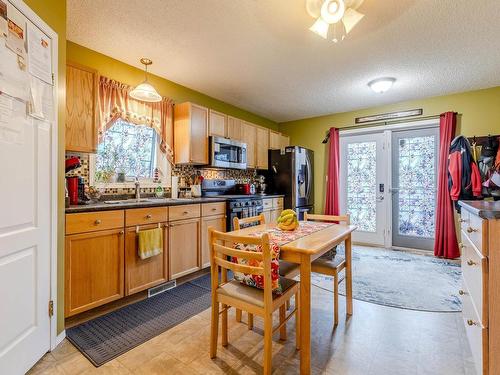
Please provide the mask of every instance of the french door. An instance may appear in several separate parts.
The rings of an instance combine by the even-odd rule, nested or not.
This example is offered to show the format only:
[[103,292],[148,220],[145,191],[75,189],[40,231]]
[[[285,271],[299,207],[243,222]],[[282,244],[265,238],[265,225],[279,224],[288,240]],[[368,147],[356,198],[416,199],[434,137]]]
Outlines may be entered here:
[[353,242],[388,247],[396,247],[429,250],[433,249],[435,224],[436,180],[438,157],[439,132],[437,127],[429,127],[408,130],[395,127],[391,130],[385,130],[363,134],[341,135],[340,142],[340,211],[350,213],[351,222],[359,228],[353,235]]

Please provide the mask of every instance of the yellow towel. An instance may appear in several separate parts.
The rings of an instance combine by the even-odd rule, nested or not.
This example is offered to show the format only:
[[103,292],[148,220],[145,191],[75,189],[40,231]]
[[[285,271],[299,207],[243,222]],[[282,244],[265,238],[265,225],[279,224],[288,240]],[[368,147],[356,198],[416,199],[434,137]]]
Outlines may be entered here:
[[138,254],[141,259],[146,259],[157,255],[163,253],[163,230],[159,228],[154,229],[139,231],[138,236]]

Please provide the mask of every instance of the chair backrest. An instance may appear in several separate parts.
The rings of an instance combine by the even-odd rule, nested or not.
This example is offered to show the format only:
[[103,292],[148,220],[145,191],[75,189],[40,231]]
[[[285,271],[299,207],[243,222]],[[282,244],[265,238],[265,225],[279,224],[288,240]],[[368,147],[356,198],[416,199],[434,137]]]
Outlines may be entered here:
[[[262,275],[264,280],[264,295],[265,303],[272,303],[271,261],[271,252],[269,236],[266,232],[261,237],[251,236],[239,236],[227,233],[217,231],[210,227],[209,232],[210,255],[211,265],[212,291],[215,291],[220,284],[226,282],[226,278],[227,270],[255,275]],[[241,259],[262,261],[262,266],[252,266],[245,264],[240,264],[234,263],[228,260],[228,256]],[[261,246],[262,252],[239,250],[225,245],[230,244],[232,245],[237,243],[243,245]],[[219,270],[221,271],[222,277],[221,283],[219,283]]]
[[241,229],[241,226],[247,224],[253,224],[257,223],[260,224],[264,224],[266,223],[264,214],[260,213],[262,214],[255,216],[246,218],[242,218],[234,217],[233,220],[233,226],[234,230],[238,230]]
[[308,214],[306,211],[304,214],[304,220],[307,221],[312,221],[333,222],[343,222],[348,225],[350,224],[350,216],[349,214],[343,215],[328,215],[312,214]]

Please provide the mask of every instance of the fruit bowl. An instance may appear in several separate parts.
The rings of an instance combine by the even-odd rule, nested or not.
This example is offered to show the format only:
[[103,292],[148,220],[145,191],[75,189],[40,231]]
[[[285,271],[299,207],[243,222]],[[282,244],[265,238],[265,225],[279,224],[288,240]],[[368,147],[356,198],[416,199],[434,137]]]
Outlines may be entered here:
[[296,229],[299,225],[297,216],[296,212],[290,209],[286,209],[281,213],[277,220],[277,227],[282,230],[285,231],[292,231]]

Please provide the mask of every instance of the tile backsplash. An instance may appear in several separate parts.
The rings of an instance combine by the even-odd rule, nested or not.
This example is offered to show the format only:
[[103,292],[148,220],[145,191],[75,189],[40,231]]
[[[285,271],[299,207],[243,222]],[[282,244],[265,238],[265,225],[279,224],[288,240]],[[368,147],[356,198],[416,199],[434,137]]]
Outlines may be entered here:
[[[184,165],[177,165],[172,170],[172,176],[179,176],[180,179],[184,178],[187,184],[190,177],[194,175],[199,171],[204,178],[209,179],[234,179],[238,183],[243,183],[252,181],[256,174],[256,171],[251,169],[245,170],[219,169],[214,169]],[[66,174],[68,176],[79,176],[83,178],[86,185],[89,185],[89,165],[90,161],[89,154],[72,152],[66,152],[66,159],[73,157],[78,157],[81,162],[81,167],[74,170]],[[103,192],[104,195],[115,195],[134,194],[134,188],[121,188],[111,187],[109,188],[105,188]],[[154,193],[154,188],[141,188],[141,193]],[[163,180],[170,180],[170,176],[164,176]]]

